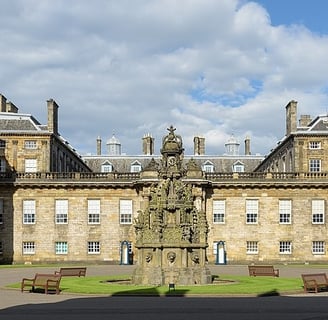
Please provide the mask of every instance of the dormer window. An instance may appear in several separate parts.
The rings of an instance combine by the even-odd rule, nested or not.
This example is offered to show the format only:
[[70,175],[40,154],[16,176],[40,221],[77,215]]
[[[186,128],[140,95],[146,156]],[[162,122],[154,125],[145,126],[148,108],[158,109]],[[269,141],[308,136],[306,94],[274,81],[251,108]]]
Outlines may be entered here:
[[135,161],[131,164],[130,171],[131,172],[140,172],[142,169],[141,163],[140,162],[136,160],[137,161]]
[[232,167],[233,172],[244,172],[244,164],[240,161],[235,162],[233,165],[233,169]]
[[101,166],[101,172],[111,172],[113,171],[113,167],[111,163],[109,161],[105,161]]
[[202,167],[204,172],[206,172],[211,173],[209,172],[214,172],[214,166],[212,162],[208,160],[208,161],[205,162]]

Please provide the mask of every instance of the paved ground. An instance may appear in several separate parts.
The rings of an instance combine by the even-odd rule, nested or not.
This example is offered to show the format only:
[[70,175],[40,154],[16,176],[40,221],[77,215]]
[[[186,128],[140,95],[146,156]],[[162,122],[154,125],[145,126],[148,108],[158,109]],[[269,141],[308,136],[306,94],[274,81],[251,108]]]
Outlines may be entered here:
[[[172,297],[165,296],[145,297],[113,297],[102,295],[79,295],[64,293],[57,295],[49,295],[26,292],[22,293],[18,290],[3,288],[6,284],[20,282],[23,277],[33,277],[36,272],[52,272],[57,269],[53,267],[45,268],[14,268],[0,269],[0,319],[9,320],[21,320],[68,319],[73,320],[124,319],[134,319],[138,318],[147,319],[175,319],[204,320],[218,318],[232,320],[254,320],[261,319],[270,320],[277,319],[282,320],[286,319],[291,320],[328,320],[328,293],[310,294],[302,294],[286,296],[252,297]],[[101,266],[88,266],[88,275],[108,275],[132,273],[135,266],[123,266],[103,265]],[[228,266],[209,266],[213,274],[233,274],[248,275],[247,266]],[[309,273],[314,271],[305,267],[289,267],[279,266],[281,277],[299,276],[303,273]],[[315,272],[327,272],[325,268],[319,269],[315,268]]]

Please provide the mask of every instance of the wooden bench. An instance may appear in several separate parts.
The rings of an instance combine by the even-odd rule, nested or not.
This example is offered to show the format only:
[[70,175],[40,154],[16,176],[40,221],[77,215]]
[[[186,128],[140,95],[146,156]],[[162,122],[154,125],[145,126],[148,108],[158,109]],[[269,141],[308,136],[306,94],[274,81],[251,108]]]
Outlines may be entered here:
[[326,290],[328,289],[328,281],[327,277],[325,273],[319,273],[315,274],[301,274],[304,286],[304,291],[307,292],[313,292],[318,293],[319,291]]
[[40,287],[44,289],[46,295],[47,293],[48,295],[49,290],[55,290],[57,295],[61,292],[59,287],[61,278],[61,274],[44,274],[36,273],[34,277],[35,278],[23,278],[21,284],[21,291],[23,292],[25,287],[31,288],[30,289],[30,291],[34,292],[36,287]]
[[251,276],[270,276],[279,277],[279,269],[273,269],[275,268],[271,265],[249,265],[248,268],[250,277]]
[[80,277],[82,276],[86,276],[86,267],[61,267],[59,271],[55,271],[55,274],[59,274],[62,276],[76,276]]

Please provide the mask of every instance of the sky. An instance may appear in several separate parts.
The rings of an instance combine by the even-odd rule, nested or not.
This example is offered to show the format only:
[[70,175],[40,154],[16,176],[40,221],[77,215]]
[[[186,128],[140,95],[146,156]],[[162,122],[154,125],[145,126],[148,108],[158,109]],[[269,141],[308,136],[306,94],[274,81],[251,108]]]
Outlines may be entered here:
[[59,106],[59,132],[82,155],[96,154],[96,137],[102,138],[102,153],[107,154],[106,143],[114,134],[122,145],[122,152],[129,155],[142,155],[142,137],[148,133],[155,138],[155,153],[160,154],[162,137],[168,133],[167,129],[171,124],[182,137],[186,154],[193,154],[193,136],[204,136],[206,155],[221,155],[225,153],[225,144],[232,136],[240,142],[240,154],[244,153],[244,139],[250,137],[252,154],[267,155],[285,135],[285,107],[290,100],[298,101],[298,115],[309,114],[313,118],[328,112],[328,23],[325,18],[328,11],[328,0],[260,0],[256,1],[238,0],[70,0],[2,0],[0,26],[0,93],[16,105],[21,113],[31,114],[43,124],[47,123],[47,100],[53,98]]

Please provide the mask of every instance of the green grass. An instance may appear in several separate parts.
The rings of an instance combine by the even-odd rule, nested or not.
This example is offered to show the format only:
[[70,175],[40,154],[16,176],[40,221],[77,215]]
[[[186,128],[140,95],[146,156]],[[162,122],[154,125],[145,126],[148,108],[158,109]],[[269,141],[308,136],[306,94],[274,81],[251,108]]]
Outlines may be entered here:
[[[135,285],[116,280],[129,280],[130,276],[106,276],[68,277],[62,278],[60,286],[62,292],[85,294],[127,295],[162,295],[166,294],[173,295],[255,295],[278,295],[290,293],[303,292],[302,283],[301,278],[286,278],[237,276],[233,275],[220,275],[219,282],[207,285],[196,285],[190,286],[176,285],[175,291],[171,290],[169,293],[168,286],[153,286]],[[7,287],[15,288],[19,288],[21,284],[17,283]]]

